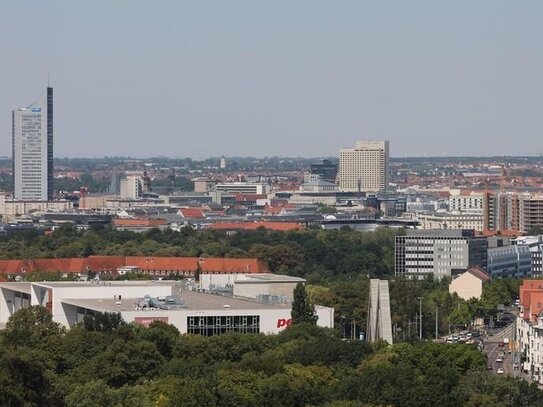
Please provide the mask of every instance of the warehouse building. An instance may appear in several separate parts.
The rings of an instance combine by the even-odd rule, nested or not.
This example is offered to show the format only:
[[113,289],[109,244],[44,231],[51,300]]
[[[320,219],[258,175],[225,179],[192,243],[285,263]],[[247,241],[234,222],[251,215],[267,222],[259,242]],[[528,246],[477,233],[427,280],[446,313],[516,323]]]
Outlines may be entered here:
[[[200,334],[206,336],[220,334],[230,331],[245,333],[257,333],[276,334],[291,324],[291,305],[287,303],[264,302],[253,299],[237,298],[232,295],[220,295],[201,292],[185,281],[91,281],[86,282],[42,282],[38,283],[16,282],[0,283],[0,324],[4,325],[12,314],[22,308],[32,305],[40,305],[45,307],[51,312],[54,321],[67,327],[71,327],[83,321],[84,316],[102,312],[119,313],[126,322],[147,326],[154,321],[161,321],[175,326],[182,333]],[[323,327],[334,328],[334,308],[316,306],[317,324]]]

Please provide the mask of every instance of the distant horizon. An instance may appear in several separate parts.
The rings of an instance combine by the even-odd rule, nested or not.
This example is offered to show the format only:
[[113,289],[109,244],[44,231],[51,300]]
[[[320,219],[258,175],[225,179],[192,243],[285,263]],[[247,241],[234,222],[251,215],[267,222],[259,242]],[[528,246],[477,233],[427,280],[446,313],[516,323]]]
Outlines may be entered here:
[[[133,160],[149,160],[153,159],[182,160],[189,159],[195,161],[216,159],[218,160],[223,156],[193,157],[187,156],[183,157],[165,156],[94,156],[96,157],[89,156],[85,157],[81,156],[66,156],[62,157],[58,156],[53,160],[75,160],[79,159],[84,160],[99,160],[110,159]],[[516,159],[523,158],[543,158],[543,154],[536,154],[532,155],[466,155],[444,156],[390,156],[389,158],[394,160],[411,159],[456,159],[467,158],[474,159],[479,158],[483,159],[504,158],[512,158]],[[241,156],[228,156],[224,155],[225,159],[256,159],[260,160],[269,159],[293,159],[314,160],[331,159],[339,161],[339,156],[283,156],[279,155],[269,156],[255,156],[251,155]],[[11,157],[7,156],[0,156],[0,161],[11,161]]]

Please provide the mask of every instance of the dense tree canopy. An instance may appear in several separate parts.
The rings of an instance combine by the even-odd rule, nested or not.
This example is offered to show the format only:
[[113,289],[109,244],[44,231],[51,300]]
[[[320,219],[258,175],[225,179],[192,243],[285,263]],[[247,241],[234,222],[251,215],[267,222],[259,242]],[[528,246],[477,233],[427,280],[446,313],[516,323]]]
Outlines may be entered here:
[[[467,346],[427,343],[386,345],[342,340],[334,331],[305,324],[292,326],[279,335],[271,336],[229,333],[221,336],[205,337],[179,334],[175,328],[160,322],[153,323],[147,328],[119,322],[118,317],[103,314],[96,321],[107,322],[107,328],[96,329],[96,324],[85,323],[68,331],[63,330],[46,317],[47,312],[38,306],[15,313],[5,331],[0,332],[0,404],[4,406],[141,406],[314,407],[386,407],[481,406],[494,405],[507,407],[543,405],[543,393],[536,387],[518,379],[497,377],[485,371],[486,361],[483,354]],[[14,326],[21,332],[42,335],[39,341],[13,341]]]

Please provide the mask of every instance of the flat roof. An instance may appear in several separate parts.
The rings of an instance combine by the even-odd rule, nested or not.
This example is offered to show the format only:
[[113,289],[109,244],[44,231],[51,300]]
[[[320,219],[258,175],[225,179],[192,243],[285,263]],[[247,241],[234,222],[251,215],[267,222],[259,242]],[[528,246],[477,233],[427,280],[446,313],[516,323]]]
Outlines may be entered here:
[[235,284],[252,283],[259,283],[280,282],[305,282],[305,279],[297,277],[290,276],[284,275],[279,275],[268,273],[262,273],[260,274],[246,274],[247,280],[236,280]]
[[[56,281],[52,282],[46,281],[33,283],[41,286],[45,286],[53,288],[66,288],[91,287],[109,286],[128,287],[138,287],[162,285],[173,285],[173,281],[165,281],[143,280],[132,280],[110,281],[101,280],[92,282],[92,281]],[[14,284],[13,282],[8,284]]]
[[31,284],[33,283],[27,282],[3,282],[1,283],[0,284],[0,288],[4,288],[10,290],[24,293],[29,294],[31,293]]
[[[207,310],[250,310],[255,309],[259,310],[264,309],[290,309],[289,306],[281,304],[269,304],[251,300],[199,292],[191,291],[184,289],[180,292],[173,286],[173,291],[172,295],[177,298],[184,301],[184,306],[179,308],[169,310],[143,311],[151,315],[156,312],[167,312]],[[140,298],[124,298],[123,296],[121,303],[113,299],[62,299],[61,302],[75,306],[102,312],[112,312],[135,311],[135,305]],[[223,307],[228,304],[228,308]]]

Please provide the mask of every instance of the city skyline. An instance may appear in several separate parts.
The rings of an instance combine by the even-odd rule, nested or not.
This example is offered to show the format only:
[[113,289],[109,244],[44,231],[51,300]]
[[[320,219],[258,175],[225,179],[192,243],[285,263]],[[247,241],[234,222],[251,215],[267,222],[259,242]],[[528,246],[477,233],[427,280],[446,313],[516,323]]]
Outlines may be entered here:
[[[3,4],[0,16],[0,35],[20,40],[1,43],[0,52],[17,62],[3,67],[3,90],[0,106],[0,155],[8,155],[10,147],[9,111],[26,103],[45,84],[49,74],[57,92],[56,152],[58,157],[149,156],[193,157],[228,156],[296,156],[317,157],[336,156],[339,149],[362,139],[390,139],[391,157],[438,156],[539,155],[543,150],[537,143],[543,127],[539,98],[543,85],[539,77],[543,61],[536,44],[542,30],[538,20],[543,3],[526,1],[522,7],[504,1],[460,2],[446,5],[429,2],[389,5],[350,1],[343,8],[321,2],[280,3],[259,6],[248,2],[207,5],[166,2],[159,5],[141,2],[77,4],[56,0],[47,5],[22,2]],[[25,52],[21,52],[19,42],[25,42]]]

